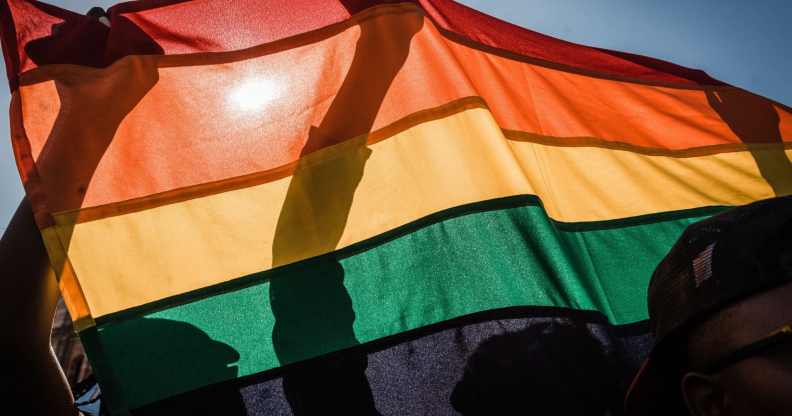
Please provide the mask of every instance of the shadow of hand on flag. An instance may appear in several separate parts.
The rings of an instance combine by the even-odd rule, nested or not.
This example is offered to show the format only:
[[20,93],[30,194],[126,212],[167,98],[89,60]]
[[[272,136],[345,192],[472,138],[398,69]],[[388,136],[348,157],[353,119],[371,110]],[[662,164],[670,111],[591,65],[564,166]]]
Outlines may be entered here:
[[706,93],[709,104],[742,142],[753,147],[748,148],[755,161],[760,173],[770,186],[776,196],[780,196],[792,194],[792,164],[786,154],[784,144],[779,125],[780,118],[771,101],[760,96],[736,88],[734,89],[722,89],[717,91],[707,90]]
[[[358,24],[360,34],[352,60],[343,82],[319,125],[312,127],[293,174],[279,217],[273,242],[272,259],[275,267],[325,253],[331,253],[321,261],[321,266],[310,272],[311,280],[289,275],[273,279],[269,286],[270,303],[275,320],[272,337],[274,348],[281,364],[295,363],[347,346],[359,344],[353,329],[355,314],[351,298],[344,285],[344,268],[331,252],[336,249],[345,230],[355,191],[362,178],[365,165],[372,152],[367,146],[367,139],[388,89],[407,58],[412,38],[423,26],[423,15],[397,21],[367,20]],[[366,376],[367,358],[362,352],[358,357],[347,354],[336,360],[322,360],[314,364],[308,363],[284,374],[283,382],[285,394],[295,414],[378,414]],[[327,139],[345,141],[329,148],[318,150]],[[304,247],[314,247],[309,253]]]
[[[113,24],[124,34],[122,39],[114,39],[109,28],[94,17],[81,15],[43,4],[30,4],[64,20],[52,26],[50,35],[32,41],[25,46],[26,55],[38,65],[69,64],[98,68],[86,76],[42,71],[29,83],[53,82],[57,92],[58,112],[46,141],[36,161],[36,180],[47,186],[47,194],[59,196],[58,206],[81,207],[92,178],[98,166],[122,122],[159,80],[158,68],[153,56],[165,53],[158,44],[132,22],[120,15],[113,18]],[[68,252],[72,228],[62,227],[65,248]],[[148,56],[115,62],[121,54],[139,54]],[[63,265],[54,264],[55,271],[59,276]],[[108,71],[101,69],[113,62],[114,70]]]
[[60,18],[62,22],[51,25],[51,35],[33,40],[25,45],[25,54],[39,66],[54,64],[71,64],[99,68],[103,68],[128,55],[164,55],[164,49],[133,22],[119,14],[112,16],[112,29],[99,21],[97,17],[78,14],[42,3],[30,5],[38,8],[46,14]]

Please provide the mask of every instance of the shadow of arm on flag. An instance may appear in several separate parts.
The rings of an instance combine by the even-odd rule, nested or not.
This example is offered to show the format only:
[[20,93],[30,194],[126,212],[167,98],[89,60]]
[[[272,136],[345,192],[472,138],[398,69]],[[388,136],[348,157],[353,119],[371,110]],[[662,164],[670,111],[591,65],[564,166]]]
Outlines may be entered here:
[[742,142],[746,144],[765,144],[761,147],[749,147],[749,151],[755,160],[760,173],[770,186],[777,197],[792,194],[792,164],[786,154],[784,143],[779,126],[780,117],[771,101],[762,97],[743,90],[734,88],[715,91],[707,90],[706,93],[709,104]]
[[[343,82],[319,126],[312,127],[291,180],[277,223],[272,252],[273,266],[279,266],[335,250],[344,232],[355,192],[363,176],[364,167],[371,153],[366,141],[387,92],[408,57],[412,38],[423,26],[423,15],[413,15],[398,21],[370,20],[359,23],[360,34],[352,60]],[[308,270],[310,279],[288,276],[273,279],[269,286],[269,297],[275,321],[272,337],[273,346],[281,364],[288,364],[308,359],[327,352],[359,344],[353,329],[355,314],[351,298],[344,285],[344,268],[336,258],[330,258],[315,269]],[[314,365],[306,365],[284,375],[283,384],[286,397],[294,414],[378,414],[366,376],[367,358],[363,353],[331,361],[323,360]],[[304,157],[319,150],[327,140],[346,141],[342,152],[306,163]],[[306,253],[301,249],[310,241],[317,252]],[[343,388],[344,398],[332,393]]]

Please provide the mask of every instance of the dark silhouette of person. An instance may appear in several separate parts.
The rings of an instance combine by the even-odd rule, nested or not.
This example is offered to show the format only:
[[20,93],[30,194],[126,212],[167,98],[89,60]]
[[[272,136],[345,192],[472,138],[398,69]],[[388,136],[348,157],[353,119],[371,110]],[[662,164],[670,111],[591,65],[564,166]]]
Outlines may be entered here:
[[[366,140],[384,98],[392,82],[407,58],[412,38],[422,28],[423,16],[409,13],[396,20],[371,19],[359,23],[360,34],[352,61],[344,80],[319,126],[312,127],[292,177],[277,224],[273,243],[272,258],[275,267],[291,263],[298,259],[335,251],[345,228],[354,193],[362,177],[365,164],[372,150],[366,147]],[[343,284],[344,270],[338,259],[330,255],[308,263],[290,274],[273,278],[269,286],[269,295],[275,322],[272,335],[274,349],[281,364],[293,363],[359,344],[353,329],[355,316],[350,297]],[[378,414],[366,376],[367,359],[365,355],[349,352],[298,365],[283,374],[283,385],[286,397],[295,414]],[[342,149],[330,157],[325,156],[306,162],[305,157],[329,143],[337,143],[346,139]],[[301,251],[306,245],[314,249],[310,252]]]
[[[736,88],[713,91],[708,89],[706,93],[709,104],[740,140],[747,145],[754,145],[748,148],[756,162],[760,172],[777,196],[792,194],[792,164],[786,154],[783,146],[784,142],[779,128],[780,118],[771,101],[760,96]],[[764,144],[769,146],[757,146],[757,144]]]
[[465,416],[520,414],[587,415],[598,416],[618,414],[621,408],[621,393],[619,382],[620,368],[598,340],[581,324],[546,322],[532,325],[521,331],[494,336],[482,342],[469,358],[462,377],[454,389],[450,398],[453,408]]

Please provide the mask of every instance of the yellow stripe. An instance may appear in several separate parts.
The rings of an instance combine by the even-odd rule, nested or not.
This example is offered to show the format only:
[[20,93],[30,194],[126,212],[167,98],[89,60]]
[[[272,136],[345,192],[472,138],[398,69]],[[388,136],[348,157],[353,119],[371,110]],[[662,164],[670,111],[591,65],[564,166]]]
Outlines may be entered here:
[[[552,218],[567,222],[605,220],[712,205],[735,205],[773,196],[775,191],[760,174],[756,160],[778,160],[777,167],[763,166],[765,176],[771,169],[788,169],[791,151],[780,147],[685,158],[645,155],[596,147],[570,148],[507,140],[487,109],[475,108],[416,126],[366,148],[362,137],[313,153],[302,161],[293,177],[123,215],[74,224],[75,212],[56,215],[56,226],[61,243],[66,248],[92,312],[97,317],[327,252],[374,236],[437,211],[472,202],[519,194],[539,194]],[[792,184],[792,175],[776,175],[776,185],[787,188]]]

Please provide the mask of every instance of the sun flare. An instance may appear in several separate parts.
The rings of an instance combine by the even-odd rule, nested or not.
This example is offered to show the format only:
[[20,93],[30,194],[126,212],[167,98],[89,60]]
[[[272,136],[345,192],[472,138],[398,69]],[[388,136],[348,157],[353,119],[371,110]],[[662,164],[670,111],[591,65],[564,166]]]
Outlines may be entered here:
[[232,90],[229,96],[229,101],[231,105],[235,110],[247,112],[262,110],[270,102],[277,98],[280,94],[280,90],[277,84],[271,79],[256,78],[245,81]]

